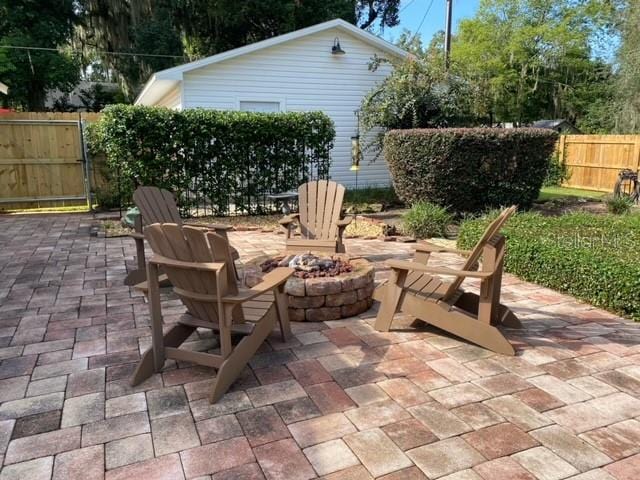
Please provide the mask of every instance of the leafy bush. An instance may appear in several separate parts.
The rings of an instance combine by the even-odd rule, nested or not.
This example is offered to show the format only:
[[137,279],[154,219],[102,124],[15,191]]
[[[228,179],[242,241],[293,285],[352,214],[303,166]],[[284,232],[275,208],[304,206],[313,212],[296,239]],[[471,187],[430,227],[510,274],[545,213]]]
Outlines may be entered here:
[[345,196],[345,203],[381,203],[387,205],[397,205],[400,201],[392,187],[372,187],[368,186],[363,188],[353,189],[347,189]]
[[117,208],[120,206],[120,196],[116,186],[112,184],[101,186],[96,187],[94,192],[95,196],[94,197],[95,201],[101,209],[107,210]]
[[255,214],[269,210],[274,206],[265,198],[268,193],[290,190],[312,177],[324,178],[328,175],[331,150],[335,133],[332,121],[322,112],[268,114],[247,112],[191,109],[180,112],[158,107],[115,105],[106,108],[101,118],[90,131],[91,150],[105,151],[111,173],[120,178],[124,201],[130,200],[136,178],[143,185],[153,185],[171,190],[176,194],[183,213],[188,213],[190,206],[206,204],[214,215],[225,215],[231,212]]
[[[640,215],[597,215],[581,212],[555,217],[546,217],[533,213],[518,214],[510,219],[503,231],[507,239],[506,270],[521,278],[574,296],[597,306],[640,320],[640,257],[636,254],[640,249]],[[485,217],[480,219],[465,221],[459,231],[458,244],[460,248],[472,248],[491,218]]]
[[625,195],[619,196],[608,196],[605,200],[608,212],[614,214],[618,215],[627,214],[630,210],[633,205],[633,200],[629,196]]
[[389,167],[395,189],[401,199],[412,204],[422,200],[446,206],[456,212],[471,212],[513,204],[526,208],[536,199],[545,177],[558,135],[550,130],[527,128],[517,129],[469,128],[465,129],[425,129],[393,130],[386,133],[384,143],[384,155]]
[[557,152],[551,157],[548,167],[547,173],[543,183],[544,186],[561,186],[564,182],[570,178],[570,173],[568,168],[565,163],[561,160]]
[[392,188],[388,187],[366,187],[357,189],[347,189],[345,196],[345,206],[346,212],[351,214],[360,213],[371,213],[384,211],[390,207],[399,206],[403,205]]
[[[374,139],[365,148],[372,147],[378,152],[383,146],[384,129],[435,128],[474,124],[476,120],[472,112],[472,101],[476,96],[471,85],[459,76],[451,74],[430,62],[420,61],[410,58],[394,65],[394,69],[383,81],[365,96],[362,102],[360,119],[364,130],[374,133]],[[376,57],[370,68],[374,70],[387,61]]]
[[453,216],[448,212],[446,208],[427,202],[418,202],[402,217],[402,224],[405,232],[417,238],[430,238],[436,236],[445,236],[447,226],[453,221]]

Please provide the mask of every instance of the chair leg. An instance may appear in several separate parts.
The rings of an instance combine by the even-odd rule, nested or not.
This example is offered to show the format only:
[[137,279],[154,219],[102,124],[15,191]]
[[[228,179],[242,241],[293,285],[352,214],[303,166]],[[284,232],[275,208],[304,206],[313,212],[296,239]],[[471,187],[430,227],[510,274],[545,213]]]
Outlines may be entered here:
[[218,371],[209,396],[210,403],[214,403],[221,399],[246,366],[250,360],[274,328],[277,317],[277,312],[274,304],[263,319],[256,324],[253,332],[249,335],[244,337],[233,350],[231,354],[225,359]]
[[140,238],[135,238],[136,254],[137,269],[130,272],[124,280],[124,284],[130,286],[136,285],[142,282],[146,281],[146,265],[144,244],[144,240]]
[[479,320],[475,316],[454,307],[452,308],[446,304],[438,304],[408,294],[403,301],[403,312],[407,313],[421,319],[427,323],[460,337],[470,342],[495,352],[507,355],[515,355],[514,348],[497,327]]
[[[158,373],[162,368],[163,364],[158,369],[154,363],[155,358],[153,348],[151,347],[145,351],[129,382],[131,386],[135,386],[147,379],[154,373]],[[163,347],[177,347],[183,343],[193,332],[196,328],[179,324],[171,328],[163,337]]]
[[277,315],[281,333],[282,339],[285,343],[291,338],[292,334],[289,319],[287,301],[287,297],[284,293],[284,287],[280,286],[274,293],[276,304]]
[[399,270],[392,269],[391,276],[386,284],[384,296],[377,315],[374,327],[377,331],[384,332],[388,332],[403,295],[403,288],[408,272],[405,270]]

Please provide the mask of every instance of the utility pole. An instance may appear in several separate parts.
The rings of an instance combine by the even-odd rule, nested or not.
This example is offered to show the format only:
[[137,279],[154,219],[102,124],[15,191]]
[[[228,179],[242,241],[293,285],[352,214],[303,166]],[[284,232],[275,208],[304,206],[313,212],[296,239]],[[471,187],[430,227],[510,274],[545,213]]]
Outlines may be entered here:
[[451,36],[452,14],[452,0],[446,0],[446,9],[445,32],[445,41],[444,45],[445,63],[445,69],[448,71],[450,63]]

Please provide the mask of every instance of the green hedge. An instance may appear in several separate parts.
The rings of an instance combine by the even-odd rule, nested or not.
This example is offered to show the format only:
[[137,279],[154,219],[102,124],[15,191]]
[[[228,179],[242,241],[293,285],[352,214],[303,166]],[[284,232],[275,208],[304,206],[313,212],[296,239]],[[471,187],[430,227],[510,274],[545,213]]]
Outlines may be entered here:
[[[597,215],[585,213],[574,213],[556,217],[546,217],[533,213],[522,213],[511,218],[503,230],[507,240],[506,270],[525,280],[573,295],[594,305],[640,321],[640,215]],[[459,232],[458,245],[466,249],[472,247],[488,223],[489,218],[464,221]]]
[[550,130],[528,128],[514,129],[480,128],[459,129],[426,129],[392,130],[386,133],[384,141],[384,155],[389,167],[395,188],[400,198],[411,204],[421,201],[427,201],[448,207],[455,212],[469,212],[482,211],[488,208],[516,204],[527,209],[537,197],[546,175],[558,135]]
[[266,198],[266,194],[294,189],[309,178],[327,178],[330,165],[330,154],[335,134],[332,120],[321,112],[268,114],[260,113],[190,109],[181,112],[157,107],[114,105],[106,108],[100,120],[92,128],[90,137],[91,149],[105,151],[112,174],[121,180],[122,195],[125,202],[130,199],[135,179],[146,185],[156,185],[177,193],[181,208],[186,214],[189,207],[205,205],[214,215],[224,215],[231,212],[255,214],[271,210],[273,206]]

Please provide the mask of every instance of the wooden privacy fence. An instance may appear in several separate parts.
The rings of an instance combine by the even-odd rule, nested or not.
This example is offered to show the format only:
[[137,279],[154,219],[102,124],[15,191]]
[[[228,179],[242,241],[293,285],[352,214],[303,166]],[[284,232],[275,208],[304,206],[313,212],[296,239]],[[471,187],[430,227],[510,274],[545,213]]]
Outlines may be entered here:
[[559,155],[569,170],[570,178],[563,184],[569,187],[612,192],[620,170],[627,168],[637,172],[640,168],[640,135],[562,135],[559,141]]
[[[50,207],[87,204],[90,192],[105,185],[105,179],[102,173],[105,158],[101,156],[92,160],[87,154],[82,136],[82,124],[98,121],[100,113],[17,112],[0,115],[0,209]],[[559,157],[568,167],[571,177],[563,184],[569,187],[612,192],[619,172],[626,168],[636,171],[640,170],[640,135],[561,135],[558,146]]]
[[43,207],[87,204],[91,187],[91,169],[82,136],[82,122],[96,121],[100,114],[88,113],[59,113],[20,112],[0,115],[0,209]]

